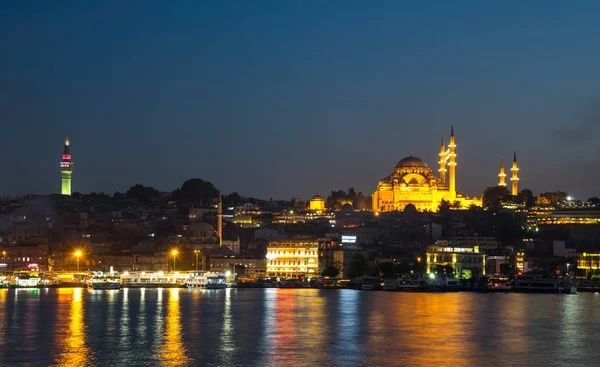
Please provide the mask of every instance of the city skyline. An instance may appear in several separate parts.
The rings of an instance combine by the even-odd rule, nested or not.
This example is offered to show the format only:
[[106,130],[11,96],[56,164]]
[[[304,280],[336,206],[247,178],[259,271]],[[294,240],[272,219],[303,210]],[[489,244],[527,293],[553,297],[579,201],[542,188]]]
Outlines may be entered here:
[[[435,170],[441,130],[453,123],[461,139],[457,147],[461,160],[457,168],[458,185],[466,194],[480,196],[486,187],[497,185],[500,159],[510,162],[513,150],[519,153],[520,189],[528,188],[537,193],[562,189],[581,200],[597,195],[594,184],[600,177],[600,166],[592,136],[600,124],[599,91],[594,83],[600,51],[590,46],[599,5],[592,2],[576,4],[526,2],[509,7],[484,4],[472,6],[437,3],[436,7],[383,3],[377,10],[361,4],[307,2],[303,4],[266,2],[258,4],[180,4],[166,12],[156,2],[141,9],[119,3],[66,5],[13,3],[0,5],[0,21],[7,27],[0,40],[0,48],[8,50],[0,65],[6,76],[0,90],[6,132],[0,168],[11,176],[0,184],[1,196],[59,193],[57,164],[66,134],[73,143],[73,192],[121,192],[138,183],[169,192],[186,179],[196,176],[214,183],[224,191],[262,198],[287,199],[293,195],[304,199],[351,187],[366,194],[374,192],[377,184],[399,160],[413,153]],[[137,22],[130,22],[134,9]]]

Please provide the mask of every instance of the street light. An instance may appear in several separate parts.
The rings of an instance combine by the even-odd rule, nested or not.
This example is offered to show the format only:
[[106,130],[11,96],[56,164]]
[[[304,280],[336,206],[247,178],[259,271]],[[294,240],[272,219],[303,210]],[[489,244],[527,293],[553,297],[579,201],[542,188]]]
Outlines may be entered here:
[[79,250],[77,250],[74,255],[75,255],[75,256],[77,260],[77,272],[79,272],[79,261],[82,254],[83,253]]
[[176,249],[174,249],[171,251],[171,255],[173,256],[173,270],[175,273],[176,259],[178,252]]
[[3,258],[3,262],[6,263],[6,252],[4,249],[2,252]]
[[198,272],[199,268],[198,263],[199,263],[198,261],[200,250],[194,250],[194,251],[196,258],[196,272]]
[[569,265],[571,264],[567,263],[566,262],[567,270],[567,276],[569,276]]

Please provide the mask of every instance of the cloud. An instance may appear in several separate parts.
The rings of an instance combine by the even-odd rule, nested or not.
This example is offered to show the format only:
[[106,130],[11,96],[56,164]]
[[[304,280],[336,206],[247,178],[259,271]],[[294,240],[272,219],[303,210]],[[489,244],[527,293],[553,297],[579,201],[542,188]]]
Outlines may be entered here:
[[580,146],[594,136],[594,133],[600,129],[600,102],[587,108],[582,119],[579,123],[575,123],[564,129],[558,129],[551,132],[551,136],[560,142],[576,146]]

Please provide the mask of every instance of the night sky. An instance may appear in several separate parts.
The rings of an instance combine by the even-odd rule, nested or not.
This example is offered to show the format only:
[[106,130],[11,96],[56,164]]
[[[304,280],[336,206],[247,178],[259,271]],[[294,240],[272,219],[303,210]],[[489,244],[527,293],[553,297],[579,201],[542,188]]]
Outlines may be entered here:
[[371,195],[378,180],[390,174],[397,161],[411,153],[424,159],[437,174],[437,156],[442,133],[448,138],[451,124],[455,126],[457,149],[457,188],[469,195],[479,195],[486,186],[495,186],[501,156],[509,168],[513,150],[517,150],[521,171],[520,188],[531,188],[535,194],[560,188],[581,199],[600,194],[600,162],[598,144],[600,133],[600,1],[426,1],[420,2],[390,1],[27,1],[17,0],[0,2],[0,119],[1,123],[0,196],[60,192],[59,162],[66,133],[71,138],[74,166],[73,191],[114,193],[139,182],[168,192],[194,176],[211,181],[225,192],[236,191],[244,195],[276,199],[303,198],[351,187]]

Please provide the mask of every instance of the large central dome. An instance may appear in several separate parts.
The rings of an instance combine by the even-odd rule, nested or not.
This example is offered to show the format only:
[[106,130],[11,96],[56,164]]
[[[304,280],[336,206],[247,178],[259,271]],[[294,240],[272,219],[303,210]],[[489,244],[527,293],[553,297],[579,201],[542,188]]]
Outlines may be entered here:
[[417,157],[416,157],[411,154],[409,157],[406,157],[401,160],[397,163],[396,168],[418,167],[424,168],[428,168],[427,164],[421,159]]

